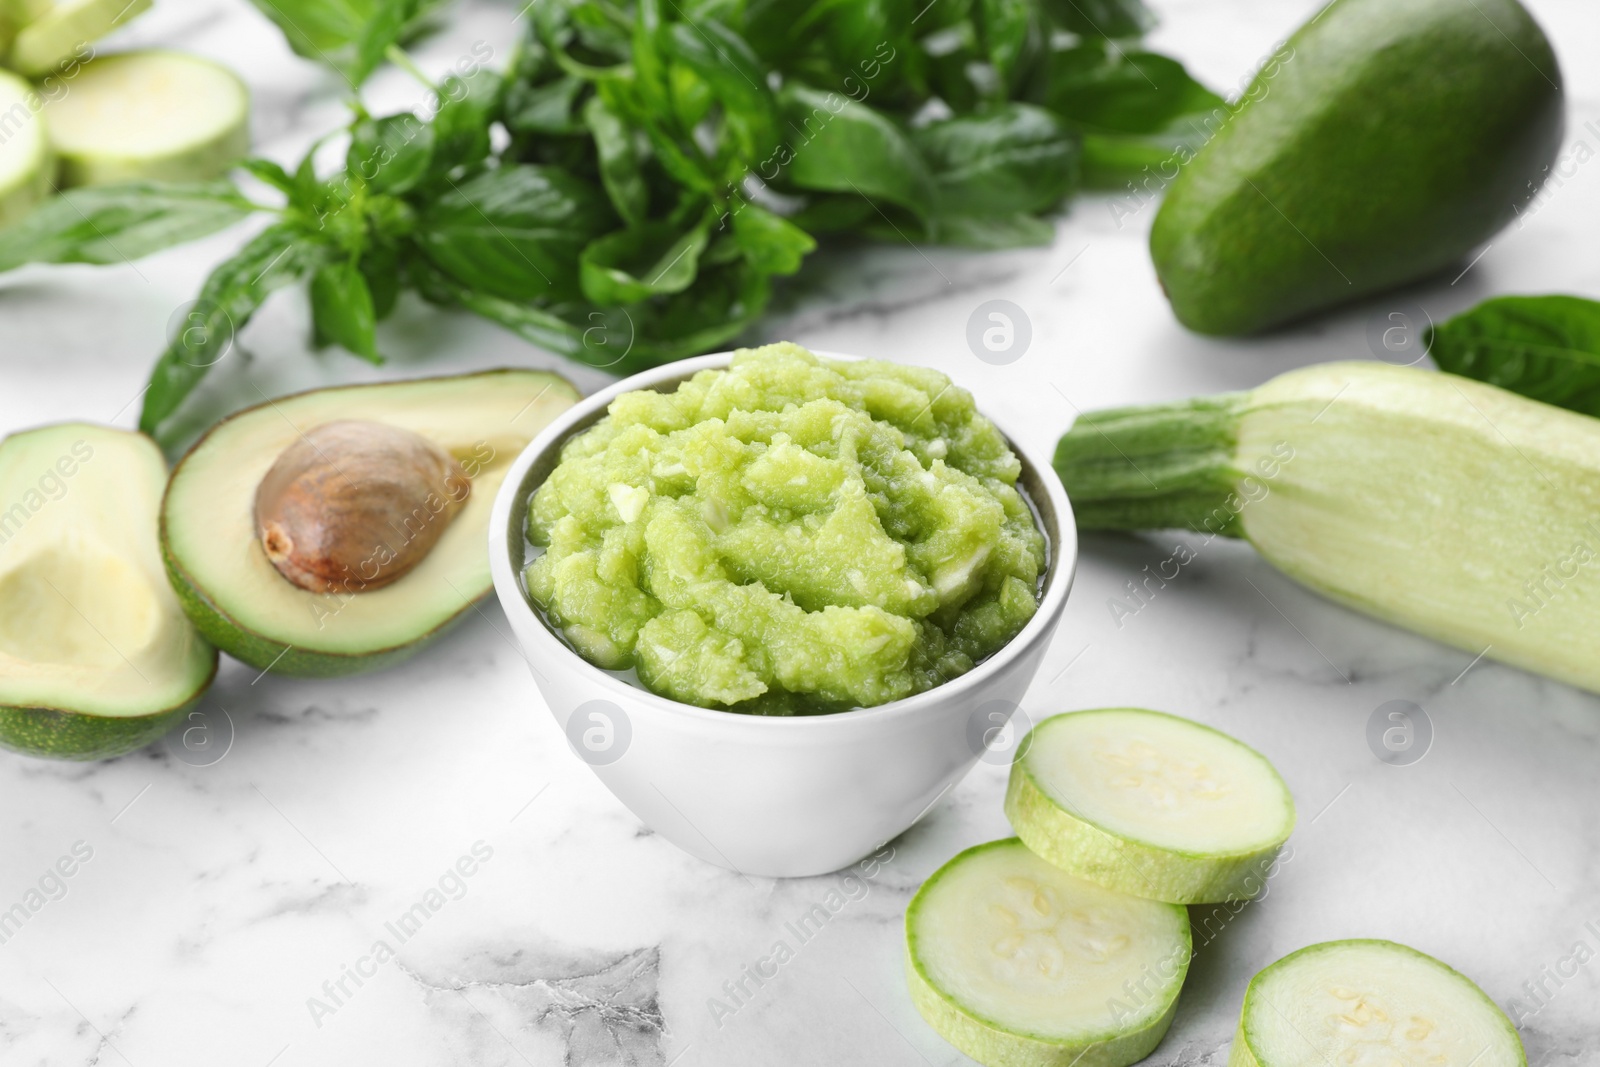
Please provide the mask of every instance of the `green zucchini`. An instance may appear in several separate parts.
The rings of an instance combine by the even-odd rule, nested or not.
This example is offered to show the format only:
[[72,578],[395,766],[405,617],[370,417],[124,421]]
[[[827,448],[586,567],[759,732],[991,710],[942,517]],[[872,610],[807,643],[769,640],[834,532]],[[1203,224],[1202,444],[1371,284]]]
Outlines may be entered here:
[[1600,421],[1453,375],[1371,362],[1319,364],[1279,376],[1251,391],[1156,406],[1087,413],[1061,439],[1054,460],[1082,529],[1182,528],[1247,539],[1282,572],[1341,604],[1468,651],[1600,692],[1600,661],[1593,644],[1600,611]]
[[960,853],[929,878],[913,899],[906,913],[908,977],[913,1003],[927,1022],[956,1048],[989,1067],[1123,1067],[1144,1058],[1158,1045],[1170,1025],[1193,948],[1186,909],[1112,892],[1071,876],[1035,856],[1015,837],[981,845]]
[[171,51],[153,50],[108,55],[85,63],[72,81],[70,90],[50,101],[45,109],[50,137],[60,161],[63,186],[100,185],[142,180],[179,182],[204,181],[221,177],[249,151],[249,97],[245,86],[233,72],[207,59]]
[[29,77],[43,77],[84,57],[86,44],[104,36],[152,6],[152,0],[9,0],[15,7],[20,25],[10,49],[10,66]]
[[1277,854],[1295,825],[1294,803],[1285,782],[1264,756],[1227,735],[1177,716],[1136,708],[1107,708],[1056,715],[1036,725],[1019,748],[1020,755],[1013,763],[1004,809],[1020,839],[1037,855],[1074,875],[1113,890],[1169,903],[1188,904],[1248,899],[1260,892]]
[[0,71],[0,228],[9,225],[28,213],[51,192],[55,166],[43,118],[39,112],[40,98],[27,82],[8,72]]
[[1227,1067],[1300,1067],[1323,1064],[1438,1064],[1453,1067],[1526,1067],[1526,1055],[1515,1028],[1504,1012],[1474,983],[1442,962],[1405,946],[1383,940],[1349,940],[1315,944],[1286,956],[1259,972],[1248,985]]

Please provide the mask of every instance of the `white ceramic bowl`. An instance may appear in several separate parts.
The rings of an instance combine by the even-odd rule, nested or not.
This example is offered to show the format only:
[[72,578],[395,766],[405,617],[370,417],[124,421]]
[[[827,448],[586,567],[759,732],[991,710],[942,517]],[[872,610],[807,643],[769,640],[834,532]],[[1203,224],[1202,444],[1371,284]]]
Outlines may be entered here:
[[532,607],[521,584],[528,499],[559,459],[560,445],[603,417],[610,402],[621,393],[643,389],[669,390],[698,371],[726,366],[732,354],[722,353],[676,362],[635,375],[583,400],[544,430],[514,462],[498,494],[490,524],[490,560],[496,591],[547,703],[576,752],[623,803],[651,829],[702,860],[748,874],[778,877],[817,875],[846,867],[911,826],[989,750],[984,746],[1022,700],[1061,617],[1077,561],[1077,542],[1070,504],[1046,460],[1010,443],[1022,461],[1022,482],[1040,516],[1051,549],[1044,592],[1038,612],[1013,640],[970,672],[931,690],[888,704],[830,715],[789,718],[758,717],[700,708],[660,697],[588,663],[566,645]]

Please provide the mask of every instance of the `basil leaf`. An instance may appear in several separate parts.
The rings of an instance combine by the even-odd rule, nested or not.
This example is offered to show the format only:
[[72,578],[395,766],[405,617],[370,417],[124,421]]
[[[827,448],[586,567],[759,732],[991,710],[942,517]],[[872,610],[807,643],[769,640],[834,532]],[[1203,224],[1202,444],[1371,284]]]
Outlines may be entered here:
[[1076,47],[1053,54],[1043,102],[1062,116],[1097,129],[1147,135],[1167,126],[1181,115],[1208,112],[1225,105],[1224,100],[1191,77],[1181,63],[1161,55],[1139,51],[1126,51],[1104,41],[1087,41]]
[[[681,137],[673,130],[664,127],[661,121],[662,113],[651,110],[641,85],[613,79],[597,83],[597,91],[609,109],[623,119],[625,123],[642,131],[649,141],[655,159],[672,179],[692,192],[714,197],[724,192],[725,182],[711,171],[698,146],[689,137]],[[674,114],[669,107],[667,115]]]
[[749,44],[734,31],[716,21],[672,23],[669,32],[673,55],[702,79],[723,106],[725,120],[736,141],[740,157],[753,164],[770,154],[778,143],[778,113],[773,95],[766,82],[766,70]]
[[1064,120],[1045,109],[1025,104],[1009,104],[992,111],[935,122],[915,132],[914,141],[933,170],[941,213],[975,216],[1007,216],[1019,213],[1032,214],[1053,209],[1077,184],[1080,154],[1076,135]]
[[[823,38],[828,55],[830,75],[819,84],[836,85],[853,95],[862,79],[863,67],[875,57],[890,55],[904,56],[915,51],[911,33],[917,28],[916,16],[927,8],[927,0],[853,0],[841,3],[825,1],[815,9],[822,22]],[[905,81],[907,63],[886,63],[871,83],[873,94],[892,95]]]
[[986,214],[977,216],[941,215],[937,218],[937,237],[942,244],[981,250],[998,250],[1019,247],[1051,245],[1055,235],[1055,227],[1052,221],[1024,213],[1014,213],[1007,215]]
[[80,263],[106,265],[131,261],[215,233],[246,218],[261,208],[242,196],[230,181],[223,180],[196,184],[142,182],[76,189],[49,200],[0,233],[0,272],[28,263]]
[[1174,179],[1182,165],[1186,164],[1214,134],[1226,112],[1224,108],[1216,111],[1180,116],[1163,129],[1147,134],[1128,134],[1087,131],[1083,134],[1083,180],[1085,187],[1100,189],[1125,189],[1129,182],[1155,177],[1166,182]]
[[1154,26],[1155,18],[1141,0],[1043,0],[1043,5],[1050,17],[1062,28],[1084,37],[1104,37],[1117,38],[1139,36]]
[[1045,29],[1036,0],[976,0],[973,7],[977,32],[989,62],[1009,96],[1025,83],[1044,59],[1047,45]]
[[797,272],[804,258],[816,249],[816,241],[804,230],[785,219],[753,203],[745,203],[732,213],[731,222],[734,243],[753,269],[765,274],[788,275]]
[[252,0],[253,4],[277,24],[293,50],[300,56],[335,66],[331,54],[353,44],[367,20],[373,13],[373,0]]
[[487,71],[480,71],[465,79],[452,75],[441,84],[439,92],[440,106],[432,121],[433,149],[428,172],[430,179],[437,179],[460,168],[474,165],[488,158],[491,147],[489,129],[498,106],[499,79]]
[[416,6],[414,0],[376,0],[376,8],[363,23],[355,40],[355,57],[349,72],[351,79],[359,86],[383,62],[386,50],[399,41]]
[[387,242],[378,242],[367,248],[362,254],[359,265],[372,300],[375,319],[381,321],[388,317],[396,305],[402,283],[401,260],[397,249]]
[[931,216],[938,195],[925,163],[901,129],[885,115],[840,93],[824,92],[796,82],[785,86],[780,99],[785,119],[805,140],[794,145],[784,177],[798,188],[834,192],[848,192],[901,205],[921,217]]
[[504,96],[504,122],[509,130],[517,134],[571,134],[581,132],[586,128],[577,113],[577,99],[588,82],[576,77],[565,75],[547,83],[535,85],[520,81],[512,81],[507,84]]
[[434,264],[459,283],[509,300],[577,297],[578,255],[594,238],[614,224],[614,217],[598,189],[559,168],[530,165],[504,165],[449,188],[420,216],[413,239]]
[[601,179],[613,205],[623,220],[631,226],[642,223],[648,210],[649,191],[641,172],[641,161],[633,140],[633,132],[607,105],[601,97],[595,95],[585,106],[583,114],[584,121],[593,138],[598,157]]
[[699,257],[708,242],[709,224],[704,221],[685,232],[671,222],[654,222],[616,232],[597,239],[585,248],[580,259],[582,291],[587,299],[601,306],[629,304],[660,294],[679,293],[689,288],[698,273]]
[[144,399],[139,429],[161,441],[160,429],[212,367],[231,350],[237,331],[242,330],[270,293],[313,271],[327,253],[324,243],[306,239],[295,226],[281,222],[261,232],[238,253],[215,268],[205,282],[181,332],[173,339],[155,366]]
[[402,113],[382,118],[361,118],[351,128],[351,141],[346,160],[347,170],[364,181],[375,192],[402,195],[416,188],[426,176],[433,156],[434,129],[409,113]]
[[582,304],[547,307],[506,300],[465,287],[438,273],[425,273],[416,280],[430,300],[462,307],[499,324],[539,346],[621,376],[721,347],[746,331],[765,309],[771,292],[765,275],[738,264],[701,272],[697,284],[685,292],[646,303],[604,309]]
[[442,0],[252,0],[253,4],[280,28],[292,49],[303,58],[322,63],[340,72],[356,86],[379,64],[387,47],[413,35]]
[[356,263],[348,259],[322,263],[313,274],[309,288],[314,340],[317,345],[335,344],[374,364],[382,363],[383,359],[376,350],[375,335],[376,316],[373,297],[362,272]]
[[240,162],[238,166],[262,182],[292,197],[295,191],[295,181],[282,166],[272,161],[259,158],[249,158]]
[[1491,384],[1539,401],[1600,417],[1600,303],[1568,295],[1497,297],[1430,329],[1425,339],[1427,351],[1441,370]]

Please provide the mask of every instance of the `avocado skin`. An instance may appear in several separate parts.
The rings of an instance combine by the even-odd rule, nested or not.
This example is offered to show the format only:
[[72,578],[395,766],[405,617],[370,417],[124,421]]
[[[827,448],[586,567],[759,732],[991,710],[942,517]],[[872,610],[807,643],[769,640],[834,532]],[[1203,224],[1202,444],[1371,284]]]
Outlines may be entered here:
[[1212,141],[1178,174],[1154,222],[1150,242],[1157,274],[1180,323],[1202,334],[1246,335],[1442,271],[1499,231],[1537,193],[1565,133],[1562,76],[1548,39],[1518,0],[1336,0],[1289,39],[1292,55],[1266,67]]
[[208,598],[191,580],[168,550],[164,535],[161,542],[163,559],[171,586],[190,621],[207,641],[222,651],[254,668],[280,675],[309,678],[332,678],[385,669],[407,660],[434,638],[439,636],[464,617],[475,604],[467,603],[441,625],[401,645],[360,654],[335,654],[298,649],[263,637],[236,622]]
[[213,654],[211,673],[192,699],[177,707],[152,714],[133,717],[102,716],[52,708],[0,706],[0,747],[29,756],[66,760],[89,761],[108,759],[140,749],[170,732],[200,700],[215,677],[218,662]]

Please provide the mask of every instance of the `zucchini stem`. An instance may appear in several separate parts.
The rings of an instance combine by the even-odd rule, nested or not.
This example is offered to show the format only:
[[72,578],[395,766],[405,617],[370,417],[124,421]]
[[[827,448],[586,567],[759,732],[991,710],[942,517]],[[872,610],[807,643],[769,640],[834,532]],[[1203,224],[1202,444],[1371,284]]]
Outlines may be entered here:
[[1124,408],[1082,414],[1059,442],[1053,464],[1067,491],[1079,529],[1115,529],[1182,528],[1234,537],[1242,536],[1237,509],[1227,506],[1240,476],[1235,463],[1238,426],[1249,394],[1238,392],[1152,406]]

